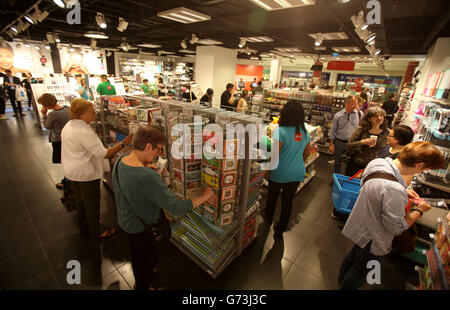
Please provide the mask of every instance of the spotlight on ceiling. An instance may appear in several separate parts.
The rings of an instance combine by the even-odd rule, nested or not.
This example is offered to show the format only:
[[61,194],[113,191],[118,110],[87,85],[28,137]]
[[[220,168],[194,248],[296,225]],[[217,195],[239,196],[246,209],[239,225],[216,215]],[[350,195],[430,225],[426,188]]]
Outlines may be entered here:
[[337,0],[338,3],[342,4],[350,2],[350,0]]
[[382,52],[381,51],[380,49],[377,49],[374,53],[373,55],[377,56],[378,55]]
[[95,39],[91,39],[91,43],[90,44],[91,48],[96,48],[97,46],[97,40]]
[[35,48],[38,50],[42,49],[39,47],[41,46],[36,45]]
[[191,40],[188,42],[192,45],[196,44],[199,40],[199,38],[194,34],[192,34]]
[[187,49],[187,47],[186,40],[182,40],[180,44],[183,49]]
[[118,31],[122,32],[126,30],[128,26],[128,22],[126,21],[121,17],[119,17],[119,24],[117,28]]
[[375,45],[375,42],[377,41],[373,40],[368,43],[370,45]]
[[111,51],[107,51],[106,54],[107,57],[111,57],[112,55]]
[[54,3],[61,8],[65,8],[65,2],[62,0],[53,0]]
[[317,37],[315,42],[315,46],[319,46],[321,45],[323,41],[323,37],[322,33],[319,33],[315,36]]
[[103,29],[107,28],[106,22],[103,14],[98,12],[97,11],[96,19],[95,17],[96,21],[96,22],[99,27]]
[[33,15],[27,14],[24,15],[25,20],[26,20],[31,24],[36,24],[36,22],[32,16]]
[[239,44],[239,48],[243,48],[245,46],[246,42],[246,40],[245,39],[241,39]]
[[368,30],[366,29],[370,26],[369,25],[366,21],[364,24],[360,26],[360,29],[364,31],[364,30]]
[[61,41],[58,34],[54,34],[53,36],[56,43],[60,43]]
[[27,40],[23,40],[22,42],[25,47],[30,48],[31,46],[28,42]]
[[69,46],[69,48],[70,52],[74,52],[75,50],[72,45],[71,43]]
[[48,41],[43,41],[43,42],[45,49],[50,50],[51,48],[50,43],[49,45]]
[[15,33],[19,33],[19,29],[18,31],[17,28],[15,26],[11,26],[10,29],[14,31]]
[[365,39],[365,41],[364,39],[365,43],[369,43],[375,40],[376,36],[376,34],[374,33],[370,33]]

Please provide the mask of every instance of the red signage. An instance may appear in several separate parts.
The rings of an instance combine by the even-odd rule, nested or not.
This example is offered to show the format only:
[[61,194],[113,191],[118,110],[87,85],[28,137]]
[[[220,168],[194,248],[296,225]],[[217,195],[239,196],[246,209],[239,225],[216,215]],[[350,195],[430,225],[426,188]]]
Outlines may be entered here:
[[327,65],[327,70],[334,70],[349,71],[353,71],[355,67],[355,62],[351,61],[329,61]]
[[416,68],[419,64],[419,62],[409,62],[408,67],[406,71],[403,83],[407,83],[408,84],[412,82],[412,79]]

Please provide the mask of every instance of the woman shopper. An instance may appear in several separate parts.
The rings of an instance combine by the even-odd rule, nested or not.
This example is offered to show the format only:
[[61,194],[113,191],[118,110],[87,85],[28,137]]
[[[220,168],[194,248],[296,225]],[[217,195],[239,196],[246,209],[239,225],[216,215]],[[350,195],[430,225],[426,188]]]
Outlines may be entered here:
[[282,191],[282,207],[279,221],[274,228],[274,239],[281,239],[283,233],[287,228],[291,214],[293,199],[299,185],[305,179],[305,168],[304,161],[307,157],[310,151],[310,135],[305,126],[304,121],[305,117],[304,110],[301,103],[296,100],[289,100],[284,106],[280,113],[279,128],[274,131],[273,136],[274,143],[279,143],[279,154],[278,167],[270,171],[269,186],[265,212],[264,217],[269,224],[272,224],[275,209],[280,191]]
[[178,200],[162,181],[157,172],[147,167],[151,164],[158,155],[163,154],[163,148],[165,144],[165,137],[162,131],[154,126],[141,126],[135,134],[133,140],[131,153],[118,159],[113,170],[113,182],[119,225],[124,231],[128,237],[133,271],[136,283],[136,290],[149,290],[157,261],[159,252],[155,243],[145,225],[155,223],[161,220],[164,215],[161,211],[165,210],[174,215],[182,215],[197,207],[214,195],[211,188],[204,189],[201,195],[191,200]]
[[389,157],[393,159],[396,159],[399,153],[407,144],[411,143],[414,137],[414,133],[412,129],[408,126],[404,125],[399,125],[391,129],[387,139],[389,144],[379,153],[378,157],[383,158]]
[[[369,163],[363,174],[361,182],[362,186],[357,200],[342,233],[356,244],[343,260],[338,279],[343,290],[357,289],[363,285],[366,279],[368,261],[373,260],[380,262],[381,258],[391,252],[393,238],[412,226],[421,215],[430,209],[429,205],[423,201],[414,207],[406,214],[405,208],[408,204],[408,199],[416,199],[420,198],[415,192],[406,190],[405,176],[417,174],[429,169],[439,169],[444,167],[444,158],[438,149],[429,142],[416,142],[406,145],[399,154],[398,158],[394,160],[390,158],[384,159],[376,159]],[[373,174],[384,173],[382,178]]]
[[241,97],[238,103],[236,112],[244,112],[248,110],[248,105],[246,100],[248,96],[248,90],[243,90],[241,96]]
[[[53,94],[45,93],[38,99],[38,103],[43,106],[41,112],[43,116],[44,125],[50,132],[49,137],[49,141],[52,145],[53,150],[52,159],[53,164],[61,164],[61,133],[65,125],[70,121],[70,117],[69,110],[67,106],[61,106],[57,103],[57,99]],[[59,189],[63,189],[63,180],[55,186]],[[52,112],[48,113],[48,110],[53,110]]]
[[380,108],[374,107],[376,108],[369,108],[363,117],[358,127],[349,140],[347,145],[350,155],[350,159],[346,171],[346,176],[352,176],[360,170],[365,168],[370,161],[377,158],[378,152],[386,146],[388,133],[387,124],[385,118],[385,112]]
[[87,87],[86,86],[86,82],[85,78],[81,78],[78,86],[77,91],[81,97],[82,98],[89,101],[93,101],[94,99],[93,93],[91,88]]
[[79,218],[80,230],[83,233],[88,233],[91,237],[100,239],[111,236],[115,233],[115,229],[102,229],[100,225],[100,181],[103,177],[104,171],[109,171],[109,164],[106,159],[111,158],[125,147],[125,145],[131,142],[132,135],[127,136],[121,143],[107,149],[103,145],[100,139],[94,131],[89,125],[95,118],[95,111],[92,103],[82,98],[76,98],[71,101],[71,105],[69,111],[72,120],[68,122],[61,132],[62,150],[62,165],[65,178],[70,179],[70,184],[77,202],[77,209]]

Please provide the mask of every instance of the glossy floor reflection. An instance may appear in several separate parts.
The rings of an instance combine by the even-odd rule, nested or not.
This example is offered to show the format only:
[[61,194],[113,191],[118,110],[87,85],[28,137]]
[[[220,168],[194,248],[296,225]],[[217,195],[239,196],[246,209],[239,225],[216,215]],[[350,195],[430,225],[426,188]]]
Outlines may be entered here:
[[[101,243],[89,239],[79,233],[74,214],[66,211],[59,199],[61,194],[54,185],[62,178],[61,168],[51,163],[51,146],[48,142],[48,132],[36,126],[32,111],[26,111],[26,117],[0,122],[0,289],[98,289],[125,290],[132,289],[134,283],[126,237],[120,232],[112,238]],[[268,227],[259,217],[258,237],[217,279],[213,279],[171,244],[162,253],[156,279],[157,285],[170,289],[336,289],[339,266],[352,243],[341,234],[339,223],[331,219],[331,190],[330,184],[332,166],[327,163],[329,157],[322,155],[316,163],[317,176],[296,196],[290,225],[282,240],[275,242],[273,238],[273,227]],[[382,284],[364,289],[405,289],[405,280],[417,286],[418,279],[414,271],[414,263],[398,255],[391,255],[382,262]],[[112,193],[102,186],[101,214],[104,225],[117,227],[115,208]],[[68,285],[66,279],[68,271],[65,264],[72,259],[80,261],[82,267],[81,285]]]

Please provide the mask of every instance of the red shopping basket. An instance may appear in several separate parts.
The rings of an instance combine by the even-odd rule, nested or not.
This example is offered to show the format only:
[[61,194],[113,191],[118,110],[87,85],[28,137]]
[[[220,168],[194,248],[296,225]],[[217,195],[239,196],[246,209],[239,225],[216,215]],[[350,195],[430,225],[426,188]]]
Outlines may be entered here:
[[350,177],[338,174],[333,174],[334,182],[333,190],[332,195],[332,200],[336,211],[346,214],[350,214],[357,199],[359,194],[360,186],[360,179],[353,179],[363,171],[359,171],[356,175]]

